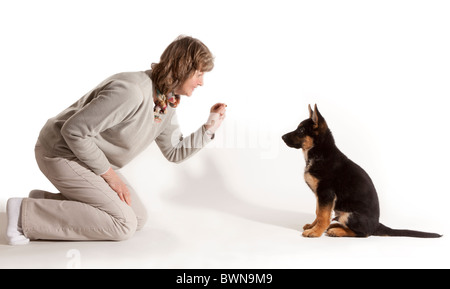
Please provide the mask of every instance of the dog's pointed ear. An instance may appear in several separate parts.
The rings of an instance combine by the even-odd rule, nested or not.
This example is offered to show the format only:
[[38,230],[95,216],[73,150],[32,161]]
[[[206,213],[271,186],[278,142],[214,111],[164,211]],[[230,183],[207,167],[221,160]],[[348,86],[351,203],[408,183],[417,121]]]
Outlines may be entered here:
[[319,128],[319,132],[321,133],[325,133],[328,128],[327,124],[325,120],[320,113],[317,107],[317,104],[315,104],[314,111],[312,117],[313,122],[314,122],[316,128]]
[[313,112],[311,108],[311,107],[310,103],[308,106],[309,112],[309,118],[311,119],[313,115]]
[[[322,116],[321,117],[319,110],[318,112],[317,104],[315,104],[314,109],[314,111],[311,118],[312,118],[313,122],[317,125],[319,124],[319,120],[323,119]],[[311,109],[310,112],[311,114]]]

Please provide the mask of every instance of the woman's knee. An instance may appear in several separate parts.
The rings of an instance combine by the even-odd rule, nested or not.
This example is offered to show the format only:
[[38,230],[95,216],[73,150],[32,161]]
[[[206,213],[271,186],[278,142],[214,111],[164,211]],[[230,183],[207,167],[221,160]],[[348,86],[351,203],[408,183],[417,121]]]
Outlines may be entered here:
[[138,228],[138,220],[136,216],[133,212],[128,212],[125,217],[118,220],[117,221],[116,229],[114,233],[112,234],[111,239],[117,241],[121,241],[126,240],[132,237]]
[[141,230],[145,225],[147,221],[148,217],[147,211],[145,210],[143,210],[138,213],[136,217],[137,219],[137,230]]

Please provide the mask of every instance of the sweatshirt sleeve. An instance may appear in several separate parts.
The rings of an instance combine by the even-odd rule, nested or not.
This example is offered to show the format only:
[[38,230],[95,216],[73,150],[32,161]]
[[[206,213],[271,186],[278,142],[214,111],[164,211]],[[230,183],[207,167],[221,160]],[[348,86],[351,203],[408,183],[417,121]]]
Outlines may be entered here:
[[174,110],[169,124],[155,140],[163,155],[170,161],[175,163],[179,163],[187,159],[199,151],[209,143],[214,138],[214,134],[212,137],[206,134],[206,130],[203,125],[196,131],[187,137],[183,137],[179,127],[177,116]]
[[88,166],[93,171],[98,175],[105,173],[111,166],[106,156],[95,143],[95,136],[108,129],[122,122],[134,114],[142,102],[142,93],[137,85],[128,83],[123,81],[114,80],[97,93],[89,103],[69,118],[61,128],[61,133],[68,146],[77,158]]

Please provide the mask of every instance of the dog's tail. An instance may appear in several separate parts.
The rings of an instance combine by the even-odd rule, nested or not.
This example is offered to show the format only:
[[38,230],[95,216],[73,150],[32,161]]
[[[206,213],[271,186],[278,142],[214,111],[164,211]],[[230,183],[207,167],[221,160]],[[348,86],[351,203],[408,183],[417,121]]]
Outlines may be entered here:
[[373,234],[375,236],[383,236],[402,237],[406,237],[427,238],[439,238],[443,236],[435,233],[431,233],[418,231],[400,229],[392,229],[380,223],[377,229]]

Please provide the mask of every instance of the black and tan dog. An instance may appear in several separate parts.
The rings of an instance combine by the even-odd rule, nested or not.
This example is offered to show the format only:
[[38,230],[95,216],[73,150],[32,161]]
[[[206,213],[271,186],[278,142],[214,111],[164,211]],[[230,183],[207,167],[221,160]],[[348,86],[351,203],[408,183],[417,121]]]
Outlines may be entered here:
[[[442,236],[438,234],[407,230],[397,230],[389,228],[379,222],[380,209],[376,190],[369,175],[360,167],[345,156],[336,146],[331,132],[325,120],[319,112],[316,105],[313,112],[309,105],[309,118],[300,123],[296,130],[281,137],[288,146],[298,149],[302,149],[306,163],[304,174],[305,181],[317,197],[316,218],[314,222],[304,226],[303,237],[320,237],[326,230],[327,236],[338,237],[367,237],[371,235],[380,236],[400,236],[430,238],[437,238]],[[331,218],[334,209],[336,223],[331,224]]]

